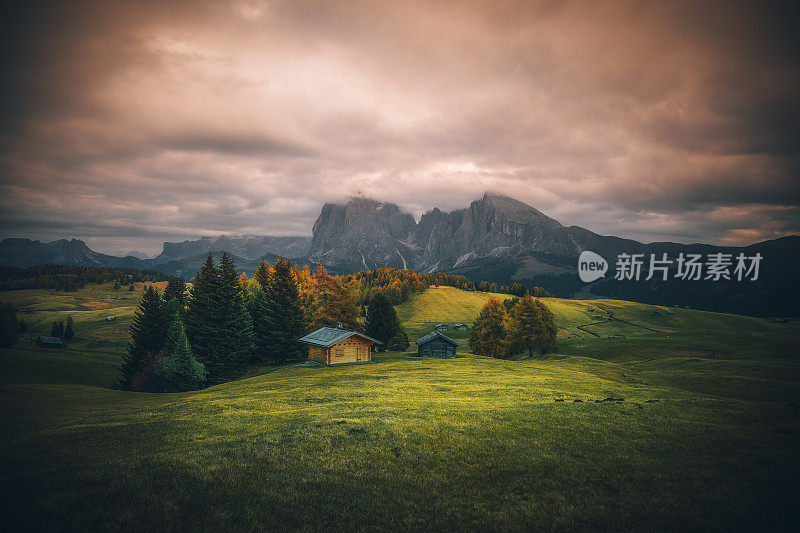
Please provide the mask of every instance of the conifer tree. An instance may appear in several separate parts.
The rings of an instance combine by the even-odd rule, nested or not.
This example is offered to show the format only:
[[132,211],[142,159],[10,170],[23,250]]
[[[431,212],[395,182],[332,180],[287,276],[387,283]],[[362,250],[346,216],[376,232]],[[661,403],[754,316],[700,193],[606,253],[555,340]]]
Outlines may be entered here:
[[389,341],[387,346],[388,350],[393,351],[403,351],[407,350],[410,344],[406,333],[403,329],[399,329],[401,330]]
[[269,314],[269,302],[266,294],[260,285],[256,284],[255,292],[250,299],[248,309],[250,313],[253,326],[254,342],[254,348],[251,359],[252,363],[264,363],[269,362],[273,352],[272,347],[272,332],[271,325],[268,318]]
[[50,335],[48,336],[53,337],[58,337],[58,322],[54,321],[51,327]]
[[304,347],[296,341],[306,334],[307,326],[304,312],[302,307],[298,283],[290,262],[278,259],[271,270],[259,309],[264,312],[260,317],[264,322],[261,326],[262,332],[258,337],[259,343],[258,348],[260,356],[273,361],[295,360],[303,357],[305,352]]
[[168,323],[171,323],[173,317],[176,313],[180,314],[182,321],[184,321],[185,309],[176,297],[174,297],[165,302],[165,316],[168,317]]
[[367,309],[365,328],[366,334],[380,341],[383,343],[377,346],[378,350],[384,351],[389,343],[401,330],[398,317],[393,305],[383,293],[378,292],[371,300]]
[[267,261],[262,261],[257,268],[255,273],[254,278],[262,290],[266,290],[269,280],[271,267]]
[[220,262],[218,295],[218,305],[217,324],[220,343],[220,349],[216,373],[208,367],[210,381],[220,381],[234,377],[236,373],[242,370],[252,355],[254,349],[252,320],[246,308],[243,290],[239,283],[234,260],[224,251]]
[[216,381],[221,363],[222,351],[222,341],[219,334],[219,272],[214,263],[213,255],[209,254],[206,259],[192,286],[185,319],[185,328],[193,354],[205,367],[209,375],[209,381]]
[[496,298],[491,297],[481,310],[472,327],[469,343],[472,350],[478,354],[499,358],[505,358],[508,354],[508,345],[506,325],[507,314],[504,307]]
[[185,280],[181,278],[173,276],[174,277],[170,277],[164,290],[163,297],[165,302],[169,302],[172,298],[176,298],[181,306],[185,306],[187,298],[186,296],[187,288]]
[[156,363],[154,369],[154,373],[157,379],[159,391],[176,392],[199,389],[207,377],[206,367],[193,356],[185,331],[180,304],[176,297],[167,302],[168,307],[172,309],[171,320],[162,354]]
[[158,291],[152,285],[144,290],[137,310],[134,315],[130,330],[131,339],[121,367],[122,375],[117,384],[121,388],[130,389],[134,384],[134,378],[138,372],[137,388],[146,388],[149,376],[140,374],[153,363],[163,348],[166,337],[167,321],[163,301]]
[[63,338],[66,340],[72,340],[74,337],[73,324],[73,320],[72,316],[67,316],[66,321],[66,325],[63,334]]

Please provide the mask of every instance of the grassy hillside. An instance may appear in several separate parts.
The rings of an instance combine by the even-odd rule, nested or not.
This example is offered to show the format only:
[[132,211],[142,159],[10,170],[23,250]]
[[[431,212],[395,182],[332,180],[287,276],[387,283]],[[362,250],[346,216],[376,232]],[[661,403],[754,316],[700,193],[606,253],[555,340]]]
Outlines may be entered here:
[[[616,360],[639,359],[672,355],[726,358],[732,357],[765,356],[783,357],[799,355],[795,345],[798,338],[798,324],[781,324],[765,319],[604,299],[586,300],[572,300],[553,298],[541,298],[554,313],[559,333],[559,353]],[[400,318],[412,341],[433,330],[434,325],[441,322],[448,325],[447,335],[460,342],[465,348],[470,333],[453,329],[451,325],[461,322],[471,325],[481,308],[491,296],[503,301],[508,295],[478,292],[467,292],[449,287],[437,287],[412,296],[397,308]],[[588,332],[577,327],[582,325]]]
[[[325,368],[271,367],[263,374],[188,394],[131,393],[107,389],[119,357],[112,349],[51,351],[27,347],[0,351],[0,457],[0,521],[33,529],[492,529],[766,529],[796,521],[799,500],[800,368],[797,358],[798,326],[680,309],[672,316],[653,317],[651,306],[622,302],[549,300],[563,333],[558,354],[504,362],[470,355],[451,360],[419,359],[410,354],[378,354],[375,364]],[[434,322],[470,322],[489,295],[439,287],[414,297],[398,309],[411,338],[426,333]],[[25,296],[44,313],[61,313],[61,304],[81,306],[88,295],[53,295],[43,291]],[[613,320],[596,326],[599,339],[576,328],[599,307],[631,322],[658,329],[658,333]],[[84,332],[93,336],[92,315],[75,316]]]

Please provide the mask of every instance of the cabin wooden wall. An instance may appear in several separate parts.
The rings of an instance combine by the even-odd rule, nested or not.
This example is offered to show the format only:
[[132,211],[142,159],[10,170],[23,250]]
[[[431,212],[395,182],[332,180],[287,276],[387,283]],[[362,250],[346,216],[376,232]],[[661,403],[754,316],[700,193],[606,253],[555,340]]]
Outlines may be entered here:
[[329,364],[335,364],[362,361],[371,361],[371,350],[372,342],[358,337],[351,337],[338,342],[330,348],[330,357]]
[[328,364],[328,349],[319,346],[309,345],[309,360],[317,361],[324,364]]
[[418,355],[425,357],[437,357],[441,358],[456,357],[456,347],[440,338],[437,338],[426,343],[418,347]]

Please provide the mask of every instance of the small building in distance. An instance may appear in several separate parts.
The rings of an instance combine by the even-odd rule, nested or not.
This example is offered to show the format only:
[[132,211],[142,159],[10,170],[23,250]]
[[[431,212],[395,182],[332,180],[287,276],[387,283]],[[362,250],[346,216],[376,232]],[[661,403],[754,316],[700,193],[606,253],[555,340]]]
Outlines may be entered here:
[[65,349],[66,347],[61,338],[57,337],[43,336],[38,336],[36,340],[36,346],[39,347],[55,348],[60,349]]
[[447,331],[448,329],[447,325],[443,323],[439,323],[434,326],[437,330],[442,331]]
[[454,328],[457,330],[461,331],[465,331],[469,329],[468,325],[464,323],[456,323],[458,324],[454,324]]
[[110,316],[105,318],[106,321],[115,321],[117,317],[115,316]]
[[336,327],[325,326],[301,338],[299,342],[309,345],[309,360],[329,365],[346,363],[367,362],[371,361],[372,346],[381,342],[357,331],[343,328],[341,324]]
[[438,329],[420,338],[415,341],[418,347],[418,356],[423,357],[452,358],[456,357],[456,353],[459,343],[438,331]]

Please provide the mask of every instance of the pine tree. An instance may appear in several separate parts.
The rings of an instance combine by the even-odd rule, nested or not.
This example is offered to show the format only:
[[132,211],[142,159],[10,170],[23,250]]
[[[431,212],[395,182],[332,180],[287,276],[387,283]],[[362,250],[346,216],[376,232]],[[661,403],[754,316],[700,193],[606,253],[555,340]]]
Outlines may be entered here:
[[58,322],[54,321],[52,325],[49,337],[58,337]]
[[280,361],[295,360],[303,357],[305,350],[296,340],[306,334],[307,326],[304,311],[302,307],[298,283],[290,262],[278,259],[272,269],[268,279],[266,288],[263,292],[263,298],[256,307],[260,313],[259,319],[264,321],[259,327],[260,331],[257,337],[259,344],[257,345],[260,358],[266,358],[272,361]]
[[66,325],[64,330],[63,337],[66,340],[72,340],[74,337],[73,324],[73,320],[71,316],[67,316],[66,321]]
[[400,329],[400,331],[389,341],[387,346],[388,350],[393,351],[404,351],[408,349],[410,343],[409,342],[407,334],[404,330]]
[[365,328],[366,334],[380,341],[383,343],[377,346],[378,350],[383,351],[385,350],[390,340],[394,338],[401,330],[398,317],[393,305],[383,293],[379,292],[372,299],[368,306],[365,324]]
[[254,278],[262,290],[266,290],[269,280],[271,268],[267,261],[262,261],[259,265],[255,273]]
[[181,315],[182,322],[184,319],[185,309],[176,297],[166,300],[165,307],[165,315],[168,319],[169,323],[171,323],[172,319],[168,317],[173,317],[176,313]]
[[272,345],[272,328],[268,317],[270,313],[267,295],[260,285],[256,284],[256,289],[249,302],[248,309],[250,313],[253,326],[254,340],[254,349],[252,355],[251,362],[256,363],[262,363],[269,362],[273,352]]
[[472,327],[469,343],[472,350],[476,353],[497,358],[505,358],[508,354],[508,346],[506,324],[507,315],[504,306],[493,296],[482,308]]
[[157,290],[151,285],[144,291],[131,325],[130,332],[131,339],[121,367],[122,375],[117,384],[120,388],[142,390],[147,387],[149,379],[148,369],[151,368],[162,349],[166,338],[167,320],[163,301]]
[[252,355],[254,349],[252,320],[246,308],[244,294],[239,282],[234,260],[224,251],[220,263],[219,275],[217,324],[220,343],[220,348],[217,371],[217,375],[209,368],[209,379],[220,381],[234,377],[238,372],[242,370]]
[[172,298],[176,298],[181,306],[186,306],[186,294],[187,288],[185,279],[173,276],[169,278],[163,294],[164,301],[169,302]]
[[171,320],[162,354],[154,366],[154,375],[156,376],[158,389],[169,392],[176,392],[199,389],[208,376],[205,367],[193,355],[186,335],[179,304],[176,297],[169,301],[175,304],[170,306],[173,310]]
[[219,272],[214,263],[213,255],[209,254],[206,259],[192,286],[185,319],[185,328],[193,354],[205,367],[210,381],[216,381],[219,373],[222,343],[219,333]]

